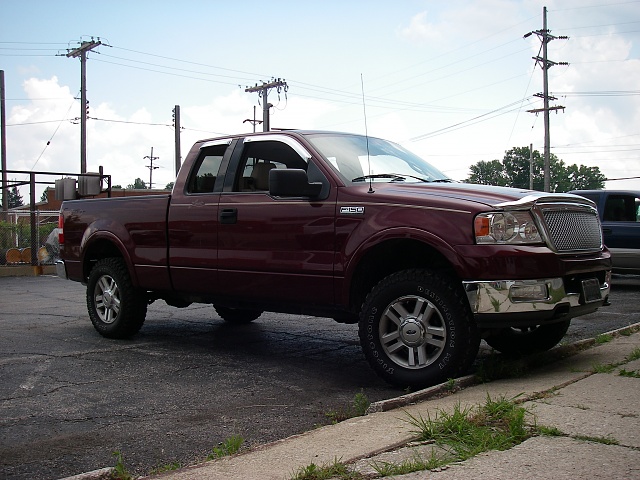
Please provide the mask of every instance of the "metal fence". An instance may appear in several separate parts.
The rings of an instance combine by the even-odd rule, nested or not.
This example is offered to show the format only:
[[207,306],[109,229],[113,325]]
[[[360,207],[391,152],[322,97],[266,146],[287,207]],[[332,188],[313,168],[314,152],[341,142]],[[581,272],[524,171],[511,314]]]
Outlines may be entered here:
[[[20,264],[43,265],[53,263],[58,256],[59,249],[58,244],[57,228],[59,211],[18,211],[14,210],[7,212],[0,212],[0,265],[15,265]],[[32,214],[35,218],[35,231],[32,235]]]

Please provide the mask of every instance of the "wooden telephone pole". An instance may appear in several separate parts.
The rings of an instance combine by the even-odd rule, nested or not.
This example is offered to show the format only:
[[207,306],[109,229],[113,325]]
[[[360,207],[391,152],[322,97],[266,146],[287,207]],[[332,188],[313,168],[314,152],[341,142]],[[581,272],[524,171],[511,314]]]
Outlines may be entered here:
[[542,56],[531,57],[541,66],[543,73],[543,93],[534,94],[544,100],[543,108],[539,109],[528,110],[529,113],[535,113],[544,112],[544,127],[545,131],[544,142],[544,192],[550,192],[550,125],[549,112],[552,110],[564,110],[565,106],[549,106],[549,100],[554,101],[558,99],[549,95],[548,80],[548,69],[554,65],[568,65],[568,62],[555,62],[548,60],[547,51],[547,46],[550,41],[556,39],[569,39],[565,36],[558,37],[551,35],[547,27],[547,8],[543,6],[543,26],[542,30],[533,31],[524,35],[525,39],[533,34],[537,35],[542,43]]
[[95,41],[93,39],[90,41],[83,41],[77,49],[69,50],[66,56],[75,58],[80,57],[81,65],[81,173],[86,173],[86,124],[88,113],[88,102],[86,96],[86,66],[87,52],[102,44],[101,40]]
[[268,101],[268,91],[273,88],[277,89],[278,94],[282,91],[287,92],[288,86],[283,79],[277,78],[268,83],[262,83],[262,85],[256,85],[253,87],[247,87],[244,91],[250,93],[257,92],[262,99],[263,115],[263,131],[266,132],[270,131],[269,116],[269,109],[272,105]]

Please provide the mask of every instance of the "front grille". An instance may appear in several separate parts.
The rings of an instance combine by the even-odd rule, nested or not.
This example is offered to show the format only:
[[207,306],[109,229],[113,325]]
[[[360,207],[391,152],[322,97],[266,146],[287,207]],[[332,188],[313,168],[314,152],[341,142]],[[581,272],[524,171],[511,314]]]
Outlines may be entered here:
[[562,204],[558,206],[543,206],[542,211],[548,234],[555,250],[559,252],[572,252],[600,250],[602,246],[602,234],[599,219],[595,210]]

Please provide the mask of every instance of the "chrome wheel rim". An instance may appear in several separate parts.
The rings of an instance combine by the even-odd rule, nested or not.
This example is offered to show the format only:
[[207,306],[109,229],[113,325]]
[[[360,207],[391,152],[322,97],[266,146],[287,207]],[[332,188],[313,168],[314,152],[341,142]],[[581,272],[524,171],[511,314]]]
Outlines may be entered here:
[[410,369],[420,369],[432,364],[439,358],[446,344],[447,338],[446,324],[436,306],[421,296],[406,296],[397,299],[385,309],[379,323],[379,338],[383,349],[387,356],[399,366]]
[[96,312],[101,321],[107,324],[111,324],[117,319],[121,306],[121,300],[119,288],[114,278],[108,275],[104,275],[97,280],[94,292],[94,300]]

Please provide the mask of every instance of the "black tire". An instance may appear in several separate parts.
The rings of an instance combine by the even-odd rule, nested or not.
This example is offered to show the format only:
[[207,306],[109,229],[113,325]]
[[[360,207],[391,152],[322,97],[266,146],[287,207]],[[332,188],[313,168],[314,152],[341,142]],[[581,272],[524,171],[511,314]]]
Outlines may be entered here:
[[86,294],[89,316],[96,330],[104,337],[121,339],[130,337],[137,333],[144,323],[147,309],[147,301],[145,293],[134,289],[126,264],[122,258],[106,258],[97,262],[91,271],[88,281]]
[[565,335],[570,325],[570,319],[552,324],[518,328],[509,328],[501,329],[489,335],[485,340],[489,346],[506,355],[515,356],[527,355],[548,350],[557,345]]
[[412,269],[395,273],[382,280],[366,298],[360,317],[359,332],[361,346],[370,365],[387,382],[401,387],[422,388],[441,383],[465,373],[477,355],[480,339],[464,293],[456,280],[428,270]]
[[259,318],[263,312],[263,310],[226,307],[214,305],[215,310],[221,318],[227,322],[234,324],[247,324]]

